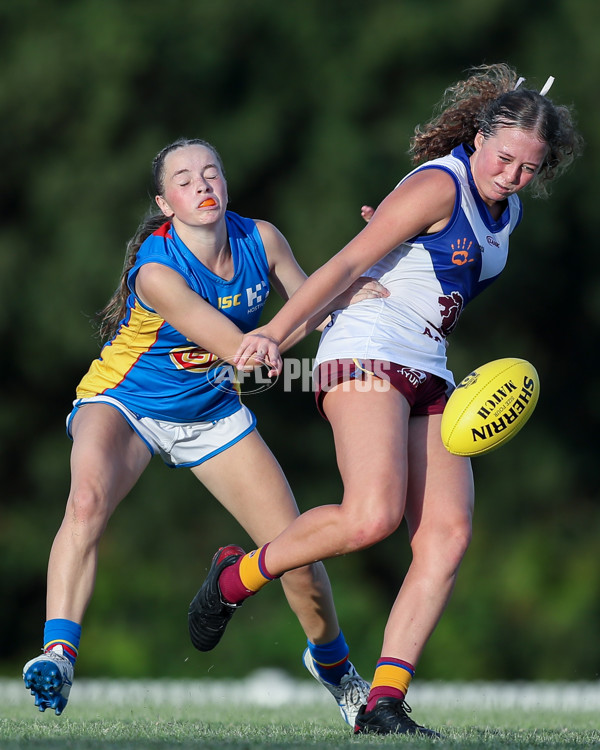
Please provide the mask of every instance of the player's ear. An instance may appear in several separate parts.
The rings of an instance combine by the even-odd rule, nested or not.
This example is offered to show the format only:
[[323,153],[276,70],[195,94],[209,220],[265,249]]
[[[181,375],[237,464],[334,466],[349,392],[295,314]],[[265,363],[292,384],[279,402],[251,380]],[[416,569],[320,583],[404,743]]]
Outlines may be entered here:
[[164,198],[164,197],[160,195],[155,195],[155,201],[160,209],[167,218],[171,218],[174,214],[174,212],[171,208],[168,203]]
[[476,150],[478,150],[482,147],[484,140],[485,142],[485,137],[482,131],[478,131],[474,139],[474,146]]

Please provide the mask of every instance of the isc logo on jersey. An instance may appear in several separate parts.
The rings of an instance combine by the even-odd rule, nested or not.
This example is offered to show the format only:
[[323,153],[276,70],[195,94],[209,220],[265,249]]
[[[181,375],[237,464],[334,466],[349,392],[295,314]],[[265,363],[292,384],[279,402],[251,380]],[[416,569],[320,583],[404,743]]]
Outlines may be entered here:
[[233,307],[239,306],[241,303],[241,293],[231,296],[218,297],[218,309],[227,309]]
[[[245,290],[248,308],[249,313],[254,311],[263,305],[268,295],[268,285],[264,282],[260,282],[254,288],[250,287]],[[233,307],[237,307],[241,305],[242,293],[220,297],[218,299],[218,309],[223,310]]]

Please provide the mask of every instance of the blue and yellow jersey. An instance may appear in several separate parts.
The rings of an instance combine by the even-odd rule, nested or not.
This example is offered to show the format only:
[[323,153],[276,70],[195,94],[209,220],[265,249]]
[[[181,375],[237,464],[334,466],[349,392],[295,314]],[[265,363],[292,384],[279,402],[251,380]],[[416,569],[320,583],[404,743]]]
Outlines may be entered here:
[[226,280],[214,274],[197,259],[178,237],[171,223],[166,223],[146,239],[139,249],[135,264],[128,276],[129,294],[126,313],[113,338],[104,345],[101,352],[77,387],[77,398],[106,395],[116,398],[137,415],[181,423],[216,420],[231,415],[240,408],[241,403],[238,395],[228,389],[219,389],[210,383],[214,380],[216,356],[198,346],[182,335],[153,310],[144,305],[135,293],[135,278],[143,263],[159,263],[177,271],[194,291],[229,318],[244,332],[256,328],[269,291],[268,263],[264,247],[255,222],[228,211],[226,221],[234,268],[233,279]]

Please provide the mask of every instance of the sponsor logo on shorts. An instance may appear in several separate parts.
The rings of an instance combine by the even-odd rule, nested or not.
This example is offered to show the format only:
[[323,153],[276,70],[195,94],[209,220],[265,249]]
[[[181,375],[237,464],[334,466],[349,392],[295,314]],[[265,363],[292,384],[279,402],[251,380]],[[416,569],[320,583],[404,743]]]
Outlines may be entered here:
[[421,384],[427,379],[427,374],[419,370],[413,368],[403,367],[396,371],[403,376],[409,383],[412,386],[416,388]]

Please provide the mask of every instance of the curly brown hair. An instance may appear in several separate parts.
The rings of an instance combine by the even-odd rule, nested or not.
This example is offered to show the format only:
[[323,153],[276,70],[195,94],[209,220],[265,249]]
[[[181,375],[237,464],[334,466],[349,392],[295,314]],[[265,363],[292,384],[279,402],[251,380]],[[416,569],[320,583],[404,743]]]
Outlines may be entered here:
[[409,150],[414,164],[444,156],[463,143],[471,144],[479,131],[487,138],[493,136],[500,128],[511,127],[533,132],[548,145],[548,152],[532,185],[532,191],[538,198],[549,195],[548,183],[565,170],[582,151],[583,141],[575,126],[574,117],[569,107],[555,104],[547,97],[536,91],[517,86],[518,77],[516,71],[505,63],[473,67],[467,78],[448,87],[436,109],[437,114],[423,127],[417,125]]

